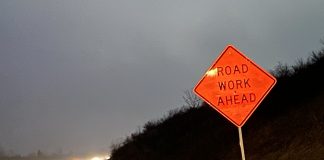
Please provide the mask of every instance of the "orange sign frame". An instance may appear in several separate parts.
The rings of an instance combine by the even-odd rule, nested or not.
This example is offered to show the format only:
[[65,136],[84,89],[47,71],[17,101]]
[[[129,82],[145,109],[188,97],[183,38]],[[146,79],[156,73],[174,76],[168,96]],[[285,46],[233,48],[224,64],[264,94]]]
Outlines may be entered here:
[[271,75],[232,45],[228,45],[202,77],[193,90],[197,95],[231,122],[238,127],[243,126],[248,119],[259,105],[274,86],[276,83],[276,79]]

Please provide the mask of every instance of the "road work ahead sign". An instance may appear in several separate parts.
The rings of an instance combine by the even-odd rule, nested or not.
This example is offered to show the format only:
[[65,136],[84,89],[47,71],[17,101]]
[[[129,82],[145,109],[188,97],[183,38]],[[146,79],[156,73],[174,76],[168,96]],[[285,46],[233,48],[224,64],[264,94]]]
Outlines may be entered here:
[[247,120],[276,83],[276,79],[238,50],[231,45],[228,45],[225,49],[203,76],[194,89],[194,92],[201,98],[224,116],[230,121],[240,128]]

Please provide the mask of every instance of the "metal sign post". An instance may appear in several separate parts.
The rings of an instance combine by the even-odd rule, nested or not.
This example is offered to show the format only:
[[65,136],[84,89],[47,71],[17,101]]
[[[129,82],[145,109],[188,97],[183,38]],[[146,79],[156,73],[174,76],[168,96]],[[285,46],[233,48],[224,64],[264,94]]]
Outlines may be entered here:
[[242,160],[245,160],[245,155],[244,148],[243,139],[241,127],[238,127],[239,135],[239,143],[241,150],[241,152]]

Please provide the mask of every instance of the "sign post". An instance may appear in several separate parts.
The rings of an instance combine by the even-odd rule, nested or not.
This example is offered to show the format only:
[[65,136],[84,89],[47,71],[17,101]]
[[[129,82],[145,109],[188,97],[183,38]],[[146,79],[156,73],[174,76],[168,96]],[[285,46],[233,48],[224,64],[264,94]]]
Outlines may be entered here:
[[274,86],[276,82],[275,78],[255,63],[232,45],[228,45],[205,73],[195,87],[193,91],[196,94],[213,108],[235,125],[238,127],[240,144],[242,156],[242,159],[245,160],[242,132],[241,128],[266,96]]
[[238,127],[239,133],[239,143],[241,150],[241,152],[242,160],[245,160],[245,156],[244,147],[243,139],[241,127]]

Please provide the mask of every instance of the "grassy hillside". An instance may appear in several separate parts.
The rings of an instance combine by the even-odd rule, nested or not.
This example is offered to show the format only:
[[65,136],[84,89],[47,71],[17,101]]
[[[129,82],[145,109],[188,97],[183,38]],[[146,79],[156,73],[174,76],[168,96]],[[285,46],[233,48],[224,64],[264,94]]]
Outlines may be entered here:
[[[305,61],[299,60],[295,66],[278,65],[276,69],[272,72],[278,80],[277,84],[243,127],[243,133],[246,156],[247,160],[323,160],[324,158],[324,78],[322,77],[324,73],[324,48],[322,50],[315,52]],[[170,112],[165,118],[145,124],[140,132],[131,134],[124,142],[113,146],[112,151],[112,160],[203,160],[235,160],[240,159],[240,149],[238,143],[238,129],[205,103],[199,107],[189,107]]]

